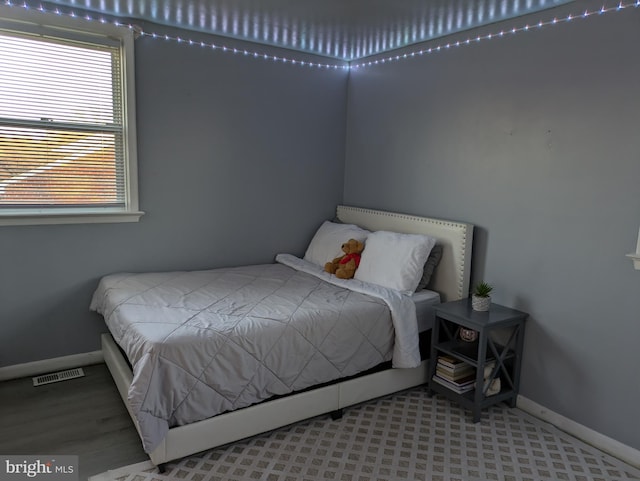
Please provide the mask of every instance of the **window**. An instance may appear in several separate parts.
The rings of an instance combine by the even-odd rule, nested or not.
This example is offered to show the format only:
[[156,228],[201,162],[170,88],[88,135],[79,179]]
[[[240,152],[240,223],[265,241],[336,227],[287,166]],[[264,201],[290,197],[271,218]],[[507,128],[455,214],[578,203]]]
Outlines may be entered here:
[[138,211],[133,86],[133,36],[129,29],[7,7],[0,7],[0,130],[0,224],[29,224],[137,221],[142,213]]

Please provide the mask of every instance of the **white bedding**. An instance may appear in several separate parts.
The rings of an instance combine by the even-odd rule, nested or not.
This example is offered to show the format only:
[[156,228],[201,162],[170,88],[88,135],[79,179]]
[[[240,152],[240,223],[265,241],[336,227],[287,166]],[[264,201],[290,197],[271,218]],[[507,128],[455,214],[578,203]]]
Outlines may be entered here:
[[[119,274],[103,277],[92,299],[91,308],[102,314],[115,340],[124,350],[132,364],[134,376],[129,392],[128,400],[139,425],[145,450],[150,453],[163,438],[170,426],[186,424],[245,406],[272,396],[284,394],[360,372],[392,358],[394,368],[417,367],[420,363],[415,305],[411,297],[386,288],[354,280],[340,280],[322,271],[320,267],[290,255],[280,254],[276,264],[185,273]],[[290,320],[304,313],[294,325]],[[256,300],[256,294],[267,296]],[[216,289],[207,288],[214,282]]]
[[309,273],[330,283],[381,299],[387,304],[391,311],[393,326],[395,330],[395,339],[392,362],[393,368],[412,368],[420,365],[418,329],[415,304],[411,297],[392,289],[354,279],[339,279],[334,276],[323,271],[321,267],[298,258],[289,254],[280,254],[276,257],[277,261],[301,271]]
[[432,328],[434,323],[435,316],[433,307],[441,302],[440,294],[434,291],[426,289],[423,289],[415,292],[411,297],[416,307],[416,314],[418,326],[418,331],[421,333]]

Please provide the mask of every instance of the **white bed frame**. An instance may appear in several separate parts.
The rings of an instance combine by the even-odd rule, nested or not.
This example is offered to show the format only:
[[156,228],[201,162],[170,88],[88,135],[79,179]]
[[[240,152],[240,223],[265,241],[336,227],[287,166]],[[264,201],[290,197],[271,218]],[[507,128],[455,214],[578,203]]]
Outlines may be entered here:
[[[427,381],[428,361],[423,361],[420,367],[409,369],[388,369],[258,404],[187,425],[171,428],[162,443],[149,455],[153,464],[158,465],[196,453],[265,432],[303,420],[342,409],[349,406],[423,384]],[[337,216],[342,222],[356,224],[368,230],[386,230],[405,233],[427,234],[436,238],[443,247],[443,256],[437,269],[432,289],[440,293],[443,302],[467,297],[469,287],[473,226],[465,223],[338,205]],[[102,348],[105,361],[138,431],[140,431],[127,400],[129,387],[133,376],[128,364],[110,335],[102,334]]]

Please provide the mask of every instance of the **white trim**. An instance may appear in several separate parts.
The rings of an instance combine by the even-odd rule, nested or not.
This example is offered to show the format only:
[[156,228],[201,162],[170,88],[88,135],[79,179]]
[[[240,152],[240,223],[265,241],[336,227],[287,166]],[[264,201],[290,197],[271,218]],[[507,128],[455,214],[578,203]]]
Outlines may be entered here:
[[629,254],[625,255],[633,260],[634,267],[636,270],[640,270],[640,254],[636,253],[631,253]]
[[551,424],[557,428],[604,452],[637,468],[640,468],[640,451],[574,421],[564,416],[552,411],[541,405],[521,395],[518,395],[517,402],[517,407],[526,412],[538,418]]
[[62,212],[40,213],[14,213],[0,212],[0,226],[5,225],[41,225],[64,224],[101,223],[113,223],[138,222],[144,212],[140,211],[96,211],[75,212],[61,213]]
[[104,362],[102,351],[96,351],[54,358],[7,366],[0,368],[0,381],[5,381],[13,379],[35,376],[37,375],[90,365]]
[[[144,213],[139,210],[138,181],[135,79],[135,59],[134,32],[132,28],[108,23],[89,22],[81,17],[70,17],[36,9],[23,9],[0,5],[0,28],[22,32],[45,34],[64,39],[77,39],[93,41],[100,44],[118,45],[120,54],[122,94],[122,109],[124,164],[124,179],[125,199],[123,208],[79,208],[59,206],[51,209],[28,208],[18,209],[0,208],[0,226],[96,223],[114,223],[137,222]],[[18,182],[36,174],[35,170],[9,180],[0,185],[0,192],[7,184]],[[74,160],[70,155],[57,162],[64,163]],[[53,163],[36,170],[48,169],[54,167]]]

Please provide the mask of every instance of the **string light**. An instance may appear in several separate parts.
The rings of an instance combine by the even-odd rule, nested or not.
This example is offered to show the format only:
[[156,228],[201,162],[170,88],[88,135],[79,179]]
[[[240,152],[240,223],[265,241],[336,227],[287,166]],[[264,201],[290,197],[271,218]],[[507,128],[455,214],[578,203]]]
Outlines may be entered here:
[[[230,52],[237,54],[241,53],[246,56],[251,56],[259,59],[268,60],[306,67],[313,67],[323,69],[344,70],[348,70],[349,66],[348,62],[337,64],[298,60],[282,56],[274,55],[232,47],[200,41],[196,41],[178,36],[173,36],[166,34],[160,34],[153,32],[146,32],[139,27],[131,24],[126,24],[116,20],[109,21],[102,17],[97,20],[92,18],[88,15],[79,17],[74,10],[68,12],[64,12],[57,8],[53,9],[48,9],[41,4],[36,10],[42,13],[48,14],[52,13],[61,16],[66,16],[74,18],[81,18],[87,21],[97,21],[103,24],[109,23],[115,26],[128,28],[134,31],[138,37],[148,37],[154,39],[160,39],[181,44],[188,44],[192,46],[207,47],[213,50],[219,50],[223,52]],[[10,0],[4,0],[4,6],[20,8],[27,10],[34,9],[27,3],[17,3]]]
[[594,11],[585,10],[582,14],[570,14],[561,18],[555,17],[547,21],[540,21],[533,25],[526,24],[520,27],[513,27],[509,30],[490,33],[467,38],[466,40],[443,44],[402,54],[398,54],[367,61],[361,61],[355,60],[341,64],[297,60],[293,58],[269,54],[211,43],[151,32],[147,32],[138,27],[131,24],[124,24],[117,20],[108,20],[103,17],[96,19],[87,14],[79,15],[73,10],[66,12],[56,8],[47,9],[43,4],[36,8],[30,6],[26,1],[19,3],[9,0],[4,0],[4,6],[22,8],[26,10],[34,9],[40,12],[83,19],[90,22],[95,22],[128,28],[134,31],[138,37],[146,37],[206,48],[250,56],[257,59],[267,60],[305,67],[312,67],[324,69],[345,70],[362,68],[411,58],[440,51],[502,37],[507,33],[514,34],[525,32],[551,25],[555,25],[606,13],[620,11],[629,7],[640,7],[640,0],[620,1],[617,5],[609,7],[604,6]]
[[[491,39],[504,36],[506,32],[501,30],[500,32],[477,36],[473,38],[468,38],[463,41],[457,41],[454,43],[443,44],[402,55],[391,56],[367,61],[354,61],[350,62],[350,68],[354,69],[373,66],[392,61],[404,59],[418,55],[429,54],[453,47],[458,47]],[[520,27],[512,27],[507,33],[515,34],[539,29],[545,26],[571,22],[581,18],[583,19],[595,15],[599,15],[610,12],[617,12],[629,7],[640,7],[640,0],[634,0],[626,2],[621,1],[617,5],[610,7],[602,6],[601,8],[592,11],[586,10],[581,14],[569,14],[562,18],[554,18],[548,21],[540,21],[536,24],[532,25],[526,24]]]

